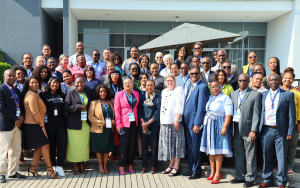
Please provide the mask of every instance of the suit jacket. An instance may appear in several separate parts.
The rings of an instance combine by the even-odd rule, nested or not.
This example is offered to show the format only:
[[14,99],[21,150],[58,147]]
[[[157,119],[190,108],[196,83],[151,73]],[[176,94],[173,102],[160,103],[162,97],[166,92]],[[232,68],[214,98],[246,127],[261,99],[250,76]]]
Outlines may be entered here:
[[201,72],[201,77],[200,78],[203,84],[204,83],[206,85],[208,85],[208,82],[212,82],[211,81],[214,73],[215,72],[210,70],[209,72],[208,81],[207,83],[206,79],[205,74],[204,72]]
[[[289,135],[293,136],[295,132],[296,112],[295,104],[294,99],[294,93],[280,89],[280,93],[279,97],[278,106],[276,110],[276,125],[280,136],[284,137],[288,137],[286,136]],[[266,91],[260,94],[262,94],[262,110],[260,122],[259,132],[261,132],[264,123],[265,113],[265,103],[267,96],[268,94],[269,96],[269,91]]]
[[[82,103],[81,99],[76,89],[72,90],[70,90],[67,94],[65,101],[65,107],[64,105],[65,110],[68,114],[67,115],[67,129],[80,130],[82,129],[81,113],[81,109]],[[88,115],[89,111],[90,104],[92,100],[92,94],[86,90],[84,90],[84,92],[88,99],[88,103],[86,107],[87,109],[87,113]],[[87,122],[90,126],[91,125],[89,120],[87,120]]]
[[145,94],[143,94],[138,97],[140,98],[138,108],[138,115],[139,119],[143,118],[145,122],[147,122],[151,119],[152,119],[156,120],[150,124],[149,127],[160,126],[160,113],[161,99],[161,95],[157,94],[155,94],[155,96],[152,101],[153,102],[153,106],[151,107],[146,105],[144,102],[146,99],[146,98]]
[[[238,75],[238,70],[236,65],[232,64],[231,65],[231,74]],[[219,69],[218,66],[219,68],[219,64],[216,64],[215,66],[210,69],[215,72],[215,71]]]
[[59,82],[63,82],[63,80],[62,73],[58,71],[56,71],[57,78],[61,81]]
[[[261,94],[258,92],[249,88],[248,88],[243,98],[240,109],[240,119],[238,124],[239,128],[239,132],[241,136],[248,136],[251,131],[258,133],[261,114],[262,105],[261,104]],[[233,102],[234,108],[232,109],[236,110],[238,107],[238,100],[239,102],[238,94],[240,90],[237,90],[230,94],[230,96]],[[232,125],[232,137],[234,134],[234,125]],[[234,123],[233,120],[232,123]]]
[[183,88],[185,93],[186,96],[187,94],[187,92],[192,84],[192,81],[190,77],[188,79],[186,82],[184,89],[183,87],[183,83],[181,77],[183,75],[178,75],[180,76],[176,76],[175,79],[176,83],[176,87],[180,87],[179,86]]
[[[91,123],[91,125],[90,132],[97,133],[103,133],[103,130],[105,121],[102,110],[102,105],[100,101],[101,100],[95,100],[91,102],[88,114],[88,118]],[[112,126],[114,126],[114,113],[113,116],[111,120]],[[109,104],[113,111],[113,105],[109,100],[108,102]]]
[[[123,128],[121,127],[129,128],[130,126],[129,116],[128,115],[131,111],[131,107],[128,102],[127,99],[127,97],[124,89],[121,91],[116,93],[115,96],[114,104],[115,112],[115,116],[116,128]],[[137,101],[136,105],[133,108],[133,110],[136,122],[136,126],[138,126],[138,117],[137,110],[139,102],[139,95],[137,91],[132,91],[133,95],[136,97]]]
[[[15,125],[15,121],[19,120],[18,119],[17,115],[16,117],[17,108],[13,95],[10,90],[6,85],[5,83],[1,85],[0,86],[0,131],[10,131],[14,129]],[[25,114],[23,106],[23,102],[20,91],[17,89],[15,89],[17,97],[18,97],[19,101],[19,105],[21,113],[20,116],[26,117],[25,116]]]
[[[200,80],[199,81],[194,88],[189,97],[189,98],[186,98],[185,102],[184,117],[184,123],[187,128],[193,129],[193,126],[196,125],[202,128],[204,118],[206,113],[206,109],[205,108],[207,103],[209,99],[209,95],[210,95],[208,87]],[[188,90],[187,96],[188,97],[188,95],[190,91],[189,92]],[[189,90],[192,88],[190,86]]]
[[228,80],[228,85],[231,85],[234,90],[239,89],[238,82],[238,75],[233,75],[233,76],[229,82]]

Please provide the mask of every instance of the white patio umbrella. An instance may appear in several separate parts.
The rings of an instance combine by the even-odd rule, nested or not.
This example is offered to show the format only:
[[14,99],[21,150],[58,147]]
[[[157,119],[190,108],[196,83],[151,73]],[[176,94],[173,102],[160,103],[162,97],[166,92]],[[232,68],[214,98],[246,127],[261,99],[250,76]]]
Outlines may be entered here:
[[219,30],[199,25],[187,23],[183,23],[177,27],[167,32],[147,43],[141,46],[139,49],[147,52],[148,53],[155,51],[161,51],[175,48],[179,44],[186,44],[189,52],[193,47],[195,42],[199,41],[205,44],[217,43],[228,42],[233,42],[236,37],[241,37],[241,35],[224,31]]

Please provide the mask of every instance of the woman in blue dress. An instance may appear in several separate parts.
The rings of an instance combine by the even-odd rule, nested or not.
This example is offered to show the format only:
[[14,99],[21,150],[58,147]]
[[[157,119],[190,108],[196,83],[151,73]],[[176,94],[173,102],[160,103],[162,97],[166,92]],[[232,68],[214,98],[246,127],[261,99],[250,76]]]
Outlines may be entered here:
[[204,127],[203,133],[201,141],[200,151],[207,153],[209,157],[211,168],[211,173],[207,180],[212,180],[211,183],[214,184],[218,183],[222,177],[221,170],[222,164],[224,157],[232,157],[233,153],[231,148],[230,129],[230,124],[233,114],[233,104],[231,98],[221,92],[221,86],[219,82],[214,79],[211,83],[211,88],[213,95],[211,95],[208,102],[206,106],[206,110],[207,112],[203,123]]

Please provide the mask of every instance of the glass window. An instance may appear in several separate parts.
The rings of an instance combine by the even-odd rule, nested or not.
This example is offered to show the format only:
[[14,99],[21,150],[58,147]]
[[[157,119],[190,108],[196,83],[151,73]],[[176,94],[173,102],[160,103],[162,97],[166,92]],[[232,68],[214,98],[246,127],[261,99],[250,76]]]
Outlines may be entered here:
[[172,28],[172,22],[152,22],[134,21],[130,21],[126,22],[126,33],[138,33],[157,34],[162,34],[167,32],[171,30]]
[[152,40],[160,36],[158,35],[126,35],[126,47],[130,47],[134,44],[138,46],[138,47],[143,45]]
[[203,44],[203,48],[218,48],[218,44],[220,43],[209,44],[205,44],[205,41]]
[[238,23],[240,22],[235,23],[234,21],[234,23],[228,22],[222,22],[221,25],[221,30],[224,31],[225,31],[238,34],[242,32],[243,30],[243,23]]
[[266,46],[266,37],[264,36],[249,36],[249,48],[265,48]]
[[122,34],[102,34],[102,46],[120,47],[124,47],[124,35]]
[[267,23],[251,23],[245,22],[244,31],[245,31],[245,35],[252,34],[267,34]]
[[93,50],[98,50],[100,53],[100,57],[101,55],[100,60],[102,56],[102,52],[100,47],[85,47],[84,52],[86,54],[90,56],[91,56]]
[[92,34],[84,33],[82,34],[78,34],[78,40],[83,42],[84,46],[101,46],[100,41],[100,39],[101,35],[99,34]]
[[240,37],[236,39],[235,38],[234,42],[230,42],[220,43],[220,47],[223,48],[242,48],[242,38]]
[[105,33],[124,33],[124,21],[102,21],[102,32]]
[[78,32],[90,32],[94,33],[96,32],[100,32],[100,21],[96,21],[84,20],[79,20],[78,23]]

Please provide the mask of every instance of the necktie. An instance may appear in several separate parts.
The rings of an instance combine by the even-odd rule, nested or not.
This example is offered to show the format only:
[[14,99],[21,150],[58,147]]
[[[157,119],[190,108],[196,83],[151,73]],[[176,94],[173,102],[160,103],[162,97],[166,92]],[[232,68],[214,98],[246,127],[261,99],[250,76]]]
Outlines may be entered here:
[[[272,98],[273,99],[270,98],[267,109],[267,120],[271,119],[270,118],[270,115],[274,113],[274,108],[272,108],[272,100],[274,99],[275,95],[272,93],[271,92]],[[274,102],[275,104],[275,101]]]

